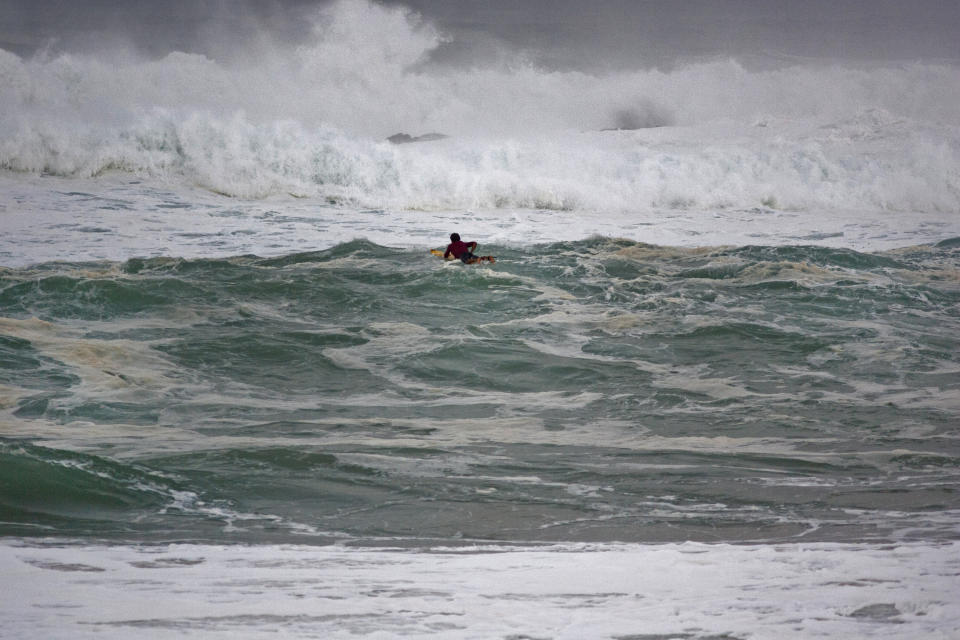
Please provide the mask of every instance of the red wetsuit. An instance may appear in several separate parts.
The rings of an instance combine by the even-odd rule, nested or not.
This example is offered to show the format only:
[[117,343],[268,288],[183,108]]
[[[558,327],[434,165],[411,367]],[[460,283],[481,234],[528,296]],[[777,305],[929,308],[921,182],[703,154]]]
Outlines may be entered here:
[[477,243],[474,241],[469,242],[457,241],[448,245],[444,254],[444,259],[451,255],[455,258],[460,259],[466,253],[471,253],[472,249],[476,249]]

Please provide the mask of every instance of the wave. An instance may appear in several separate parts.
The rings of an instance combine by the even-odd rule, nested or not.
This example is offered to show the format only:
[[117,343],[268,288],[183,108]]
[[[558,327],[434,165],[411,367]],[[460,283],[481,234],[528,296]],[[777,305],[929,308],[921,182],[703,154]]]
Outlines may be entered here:
[[[452,69],[425,63],[446,37],[407,9],[385,7],[362,0],[343,0],[318,13],[311,42],[294,47],[264,40],[223,61],[177,51],[154,61],[129,56],[41,55],[27,60],[0,50],[0,168],[15,171],[92,178],[113,170],[168,177],[242,199],[288,194],[362,206],[426,209],[518,207],[558,209],[715,208],[863,208],[902,211],[954,210],[960,207],[960,76],[950,64],[916,64],[869,68],[814,63],[756,72],[733,60],[704,61],[667,71],[649,69],[602,74],[543,70],[515,55],[510,63]],[[435,131],[449,137],[397,147],[386,140],[399,132],[415,137]]]
[[[231,365],[253,362],[273,344],[270,358],[293,365],[301,360],[297,353],[308,345],[322,350],[331,344],[352,345],[358,340],[351,332],[301,333],[332,314],[351,318],[351,322],[371,321],[379,313],[386,321],[414,299],[442,300],[463,288],[477,295],[488,293],[490,272],[509,281],[516,277],[575,277],[577,291],[604,298],[614,287],[637,292],[640,297],[630,302],[643,305],[651,282],[683,286],[708,283],[713,286],[750,287],[769,285],[800,291],[816,288],[823,297],[828,290],[867,286],[870,304],[907,292],[923,297],[924,306],[941,299],[938,289],[955,293],[958,237],[933,244],[873,253],[811,245],[703,247],[691,248],[660,246],[619,238],[595,236],[576,241],[533,245],[522,249],[486,244],[483,248],[499,257],[496,270],[467,270],[455,278],[421,249],[393,249],[362,239],[341,243],[327,249],[268,257],[248,255],[225,258],[133,258],[122,262],[48,263],[0,271],[0,307],[7,317],[0,317],[0,351],[11,370],[10,378],[0,375],[0,384],[37,380],[34,386],[67,388],[77,380],[52,366],[30,348],[32,342],[50,347],[57,341],[47,320],[72,319],[90,321],[158,315],[177,325],[209,317],[211,322],[237,317],[235,328],[248,325],[253,334],[262,327],[257,323],[277,321],[276,309],[306,314],[306,325],[290,324],[270,339],[231,340],[215,331],[210,334],[211,352],[236,350],[239,355]],[[155,341],[178,335],[163,324],[130,335]],[[108,349],[93,337],[86,351],[97,357],[97,366],[107,367]],[[150,363],[143,352],[112,361],[113,367]]]
[[310,130],[292,121],[256,125],[240,115],[224,120],[208,114],[194,114],[183,119],[170,112],[156,111],[133,128],[45,131],[41,128],[22,129],[0,145],[0,165],[9,170],[92,178],[114,170],[180,180],[235,198],[263,198],[279,194],[326,199],[329,203],[363,207],[413,209],[518,208],[569,210],[706,209],[749,209],[759,207],[790,210],[863,209],[895,211],[951,211],[960,208],[960,136],[928,129],[899,130],[883,123],[868,131],[874,140],[860,141],[848,130],[861,128],[862,118],[855,118],[829,131],[818,129],[790,140],[747,131],[753,138],[740,141],[713,140],[707,145],[692,139],[698,130],[677,133],[677,140],[637,133],[567,132],[558,137],[535,140],[456,139],[433,144],[429,149],[396,148],[388,143],[350,136],[326,125]]
[[[224,259],[137,258],[123,262],[51,263],[0,271],[0,369],[0,413],[9,425],[0,441],[0,531],[7,535],[50,535],[273,542],[382,537],[527,541],[712,539],[721,541],[956,538],[956,521],[923,506],[945,498],[928,488],[955,486],[960,459],[950,437],[955,432],[960,248],[956,240],[872,254],[815,246],[667,247],[597,236],[588,239],[518,248],[483,245],[499,259],[492,268],[441,262],[422,249],[393,249],[360,239],[324,250],[266,258],[248,255]],[[914,493],[916,510],[890,499]]]
[[[312,528],[276,515],[238,511],[235,505],[238,501],[200,495],[222,491],[215,482],[201,483],[187,474],[181,474],[178,465],[186,465],[194,456],[207,466],[216,455],[177,456],[150,461],[151,466],[121,461],[95,455],[50,448],[23,442],[0,442],[0,486],[5,487],[0,499],[0,523],[7,534],[28,535],[87,535],[119,537],[156,535],[165,539],[178,534],[201,538],[226,534],[238,539],[259,528],[280,529],[302,541],[304,535],[317,534]],[[255,451],[226,452],[232,461],[272,459],[288,462],[280,455]],[[292,465],[305,457],[303,464],[325,464],[336,467],[334,456],[297,457],[288,453]],[[165,464],[174,468],[172,472],[157,469],[155,464]],[[341,465],[350,473],[358,473],[351,465]]]
[[146,513],[158,513],[167,508],[193,501],[194,497],[168,478],[144,468],[86,454],[56,450],[25,443],[0,443],[0,458],[3,462],[0,482],[5,488],[0,505],[0,514],[5,522],[28,528],[54,529],[69,521],[80,522],[94,531],[117,526],[129,526]]

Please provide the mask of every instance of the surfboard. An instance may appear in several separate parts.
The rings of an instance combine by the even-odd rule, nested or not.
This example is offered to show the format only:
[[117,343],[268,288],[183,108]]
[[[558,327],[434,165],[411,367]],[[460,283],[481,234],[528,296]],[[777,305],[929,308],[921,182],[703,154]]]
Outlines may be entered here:
[[[477,263],[489,263],[491,264],[496,262],[496,258],[493,256],[478,256]],[[445,251],[436,249],[431,249],[430,252],[432,255],[443,259]],[[451,257],[447,260],[455,260],[455,258]]]

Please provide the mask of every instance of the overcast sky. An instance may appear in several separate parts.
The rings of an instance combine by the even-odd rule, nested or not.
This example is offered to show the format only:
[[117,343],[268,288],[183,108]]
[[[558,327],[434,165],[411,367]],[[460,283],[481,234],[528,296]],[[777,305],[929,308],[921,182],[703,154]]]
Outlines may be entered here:
[[[410,0],[400,3],[412,8],[454,39],[434,53],[435,63],[463,64],[510,49],[524,51],[537,62],[547,67],[597,69],[637,66],[668,66],[676,61],[723,55],[738,56],[748,63],[759,60],[828,59],[867,61],[941,60],[960,63],[960,0]],[[309,21],[303,18],[327,2],[315,0],[3,0],[0,4],[0,47],[26,57],[43,46],[52,51],[84,51],[110,44],[132,47],[145,55],[158,56],[176,50],[224,56],[230,44],[239,45],[261,29],[286,42],[296,42],[309,36]]]

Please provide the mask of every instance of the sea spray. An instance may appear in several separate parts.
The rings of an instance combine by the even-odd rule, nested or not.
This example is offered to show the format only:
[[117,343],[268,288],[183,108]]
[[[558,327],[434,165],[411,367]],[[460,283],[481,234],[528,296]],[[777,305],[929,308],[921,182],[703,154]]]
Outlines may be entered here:
[[[748,209],[761,206],[801,210],[834,208],[945,212],[960,207],[957,167],[960,163],[960,81],[952,66],[924,63],[872,67],[817,63],[754,71],[733,60],[707,60],[674,68],[594,73],[543,70],[518,57],[515,64],[452,69],[429,64],[431,55],[447,36],[409,10],[347,0],[319,11],[311,40],[294,46],[260,39],[235,56],[218,59],[178,51],[154,60],[127,54],[42,54],[26,59],[0,51],[0,168],[16,171],[91,178],[112,171],[179,180],[230,196],[252,198],[291,194],[359,206],[407,209],[494,208],[625,210],[648,208]],[[385,138],[400,132],[414,135],[437,131],[451,137],[394,148]]]

